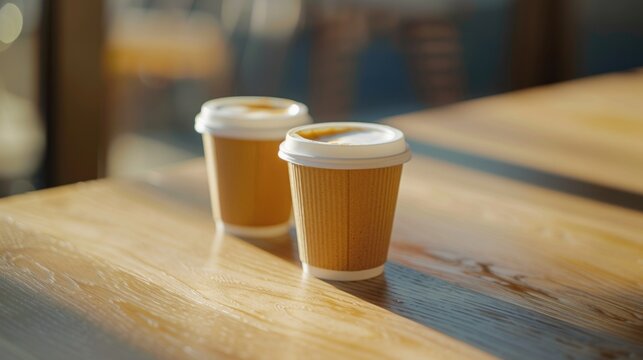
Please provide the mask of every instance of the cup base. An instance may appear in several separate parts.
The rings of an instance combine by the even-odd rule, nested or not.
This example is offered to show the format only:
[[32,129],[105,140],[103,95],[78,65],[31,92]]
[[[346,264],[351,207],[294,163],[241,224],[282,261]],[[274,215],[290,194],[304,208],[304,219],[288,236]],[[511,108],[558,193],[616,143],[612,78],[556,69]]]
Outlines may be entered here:
[[292,223],[289,221],[284,223],[270,226],[243,226],[217,222],[217,227],[221,227],[225,232],[235,236],[254,238],[271,238],[280,236],[288,233]]
[[384,265],[369,269],[354,271],[343,271],[326,269],[315,267],[305,263],[302,263],[303,269],[304,272],[318,278],[327,280],[338,281],[356,281],[369,279],[378,276],[384,272]]

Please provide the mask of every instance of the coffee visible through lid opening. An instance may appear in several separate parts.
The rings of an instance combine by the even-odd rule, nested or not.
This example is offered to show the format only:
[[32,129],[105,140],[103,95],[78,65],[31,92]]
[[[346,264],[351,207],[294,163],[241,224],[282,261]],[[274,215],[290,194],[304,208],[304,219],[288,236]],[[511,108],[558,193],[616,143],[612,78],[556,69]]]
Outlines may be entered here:
[[200,133],[209,133],[224,137],[252,139],[279,139],[284,137],[288,129],[312,122],[306,106],[298,102],[286,99],[267,97],[229,97],[210,100],[203,104],[200,112],[195,119],[195,130]]
[[219,112],[222,115],[227,115],[229,116],[234,115],[238,116],[240,115],[252,118],[260,119],[276,115],[282,116],[285,115],[296,115],[300,110],[297,104],[287,104],[271,102],[266,100],[256,100],[258,101],[241,103],[223,104],[220,105],[214,110]]
[[299,137],[313,141],[324,143],[342,145],[362,145],[377,144],[394,139],[394,134],[387,132],[383,132],[375,129],[362,127],[327,127],[325,128],[317,128],[300,130],[295,133]]
[[315,167],[337,169],[362,169],[392,166],[401,164],[409,160],[411,155],[402,132],[389,126],[373,123],[346,122],[342,123],[321,123],[302,126],[292,129],[287,133],[285,141],[281,144],[279,155],[282,159],[295,164]]

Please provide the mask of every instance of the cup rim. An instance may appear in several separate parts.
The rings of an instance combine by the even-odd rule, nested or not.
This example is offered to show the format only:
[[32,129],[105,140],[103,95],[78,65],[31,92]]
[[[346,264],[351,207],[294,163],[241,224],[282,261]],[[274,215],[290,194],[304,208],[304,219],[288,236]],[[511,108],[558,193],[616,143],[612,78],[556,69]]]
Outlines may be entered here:
[[[403,133],[399,130],[390,126],[376,123],[350,122],[327,122],[300,126],[292,129],[287,132],[285,141],[281,143],[279,154],[280,158],[295,164],[314,167],[334,169],[357,169],[380,168],[398,165],[410,160],[411,154]],[[387,139],[377,143],[361,144],[335,144],[311,140],[296,134],[303,130],[321,129],[333,127],[367,128],[387,133],[392,136]]]
[[[236,138],[261,139],[283,139],[288,129],[312,122],[306,105],[293,100],[275,97],[253,96],[235,96],[213,99],[205,102],[201,108],[201,112],[195,116],[195,130],[202,134],[210,134]],[[225,105],[257,103],[263,102],[273,105],[283,106],[290,109],[284,114],[273,114],[261,118],[248,116],[248,113],[232,114],[220,111],[221,107]]]

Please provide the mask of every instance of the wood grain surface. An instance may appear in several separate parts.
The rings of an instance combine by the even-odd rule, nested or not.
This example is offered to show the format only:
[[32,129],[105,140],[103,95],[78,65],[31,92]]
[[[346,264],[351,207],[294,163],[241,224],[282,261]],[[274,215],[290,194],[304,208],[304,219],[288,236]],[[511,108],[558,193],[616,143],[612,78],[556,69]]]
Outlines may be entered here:
[[[640,357],[643,353],[643,220],[643,213],[549,190],[418,156],[404,167],[389,259],[396,263],[388,266],[383,280],[335,285],[373,303],[505,358],[619,358]],[[177,171],[163,173],[153,178],[157,188],[164,193],[172,193],[175,199],[207,210],[207,202],[198,203],[198,194],[206,191],[204,184],[196,185],[203,171],[197,162]],[[296,250],[291,246],[260,245],[268,251],[295,262]]]
[[520,91],[461,103],[455,105],[391,118],[387,123],[403,130],[410,139],[546,171],[617,189],[643,194],[643,70],[599,76]]
[[583,346],[594,347],[594,356],[611,353],[641,356],[643,338],[643,213],[624,209],[469,170],[416,156],[404,170],[390,259],[424,273],[544,315],[541,324],[553,319],[561,320],[575,329],[593,332],[599,339],[620,338],[630,345],[617,351],[618,347],[601,347],[598,343],[588,342]]
[[107,180],[37,192],[0,201],[0,292],[0,349],[11,347],[14,354],[37,354],[49,336],[33,337],[33,330],[11,331],[27,321],[17,313],[42,314],[42,320],[30,321],[52,330],[76,321],[87,329],[75,344],[50,348],[49,354],[86,355],[95,343],[98,350],[112,347],[131,357],[195,358],[216,357],[264,358],[292,357],[419,358],[447,357],[478,358],[491,355],[506,358],[635,358],[643,356],[643,214],[619,208],[416,156],[404,169],[390,257],[384,277],[353,283],[329,283],[300,277],[294,241],[250,243],[216,233],[211,222],[204,163],[199,160],[136,180]]
[[[390,255],[391,261],[405,266],[392,265],[387,268],[384,287],[381,279],[365,287],[364,282],[336,285],[354,294],[397,313],[466,341],[494,354],[508,358],[625,357],[643,354],[643,304],[643,213],[557,192],[421,157],[416,155],[404,168]],[[159,174],[154,182],[159,190],[191,205],[207,209],[207,203],[198,201],[198,194],[205,192],[205,185],[194,184],[203,174],[197,162],[178,171]],[[296,250],[291,246],[260,245],[274,254],[295,262]],[[436,303],[429,300],[437,284],[446,286],[451,297]],[[481,331],[481,315],[493,331]],[[187,193],[185,183],[192,183]]]
[[[237,239],[215,233],[210,214],[172,200],[138,184],[125,181],[106,180],[48,190],[2,200],[0,207],[0,267],[4,281],[16,283],[38,295],[19,299],[30,307],[38,297],[45,297],[56,304],[56,308],[71,312],[109,333],[116,343],[124,342],[146,354],[163,358],[325,358],[340,357],[363,358],[486,358],[486,354],[463,342],[368,303],[319,280],[304,278],[298,267]],[[1,327],[8,329],[19,326],[21,318],[2,313]],[[78,359],[71,345],[63,355]],[[28,354],[35,348],[27,346],[19,350]],[[8,298],[21,297],[10,288]],[[57,324],[42,324],[55,329]]]

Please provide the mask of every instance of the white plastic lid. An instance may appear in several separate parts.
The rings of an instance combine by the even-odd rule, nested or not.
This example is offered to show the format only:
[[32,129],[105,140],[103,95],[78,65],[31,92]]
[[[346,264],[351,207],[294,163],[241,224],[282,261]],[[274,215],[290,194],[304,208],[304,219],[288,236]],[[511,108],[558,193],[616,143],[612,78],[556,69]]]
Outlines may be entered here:
[[211,100],[204,103],[201,108],[201,112],[195,118],[195,130],[200,133],[208,133],[228,137],[250,139],[283,139],[287,131],[291,128],[312,122],[306,105],[291,100],[271,97],[229,97]]
[[320,168],[339,169],[364,169],[390,167],[407,162],[412,157],[408,146],[401,131],[386,125],[370,123],[350,122],[334,122],[332,123],[321,123],[302,126],[290,130],[286,135],[286,139],[280,146],[279,157],[289,162],[301,165]]

